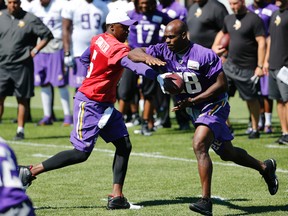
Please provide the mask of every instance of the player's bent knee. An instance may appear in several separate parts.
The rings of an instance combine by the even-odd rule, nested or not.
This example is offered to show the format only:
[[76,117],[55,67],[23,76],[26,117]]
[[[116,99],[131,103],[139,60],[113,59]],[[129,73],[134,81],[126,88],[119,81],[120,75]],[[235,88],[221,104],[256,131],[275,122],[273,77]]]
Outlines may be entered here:
[[89,157],[91,153],[89,152],[85,152],[74,149],[73,150],[74,153],[70,155],[73,155],[78,162],[82,162],[86,161]]
[[130,155],[130,154],[132,150],[132,144],[131,144],[129,136],[125,136],[125,137],[120,138],[114,141],[113,142],[113,143],[116,148],[117,153],[119,154],[126,155]]
[[223,154],[218,155],[220,156],[221,160],[226,161],[231,161],[231,157],[228,155],[226,155],[222,153]]

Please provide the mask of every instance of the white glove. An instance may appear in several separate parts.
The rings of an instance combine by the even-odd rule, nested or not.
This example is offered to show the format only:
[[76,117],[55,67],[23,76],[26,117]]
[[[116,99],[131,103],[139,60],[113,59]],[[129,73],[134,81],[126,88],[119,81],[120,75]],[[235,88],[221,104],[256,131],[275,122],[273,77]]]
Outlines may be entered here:
[[64,62],[65,66],[69,67],[73,67],[74,65],[74,61],[72,56],[70,54],[69,56],[65,56],[64,58]]
[[169,94],[169,92],[165,91],[164,86],[164,80],[167,75],[172,74],[170,73],[163,73],[165,74],[161,74],[157,76],[157,80],[160,86],[163,93],[165,94]]

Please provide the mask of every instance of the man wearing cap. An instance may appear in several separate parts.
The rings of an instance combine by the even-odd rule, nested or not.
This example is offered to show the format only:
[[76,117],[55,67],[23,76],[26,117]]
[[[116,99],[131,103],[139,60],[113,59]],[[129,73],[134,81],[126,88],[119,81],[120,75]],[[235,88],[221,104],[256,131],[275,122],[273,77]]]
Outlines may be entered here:
[[113,107],[116,100],[116,87],[123,71],[123,67],[126,67],[138,74],[155,80],[158,74],[148,66],[142,63],[134,63],[128,59],[127,55],[130,50],[128,46],[124,44],[129,32],[129,26],[136,24],[136,21],[130,19],[125,12],[118,10],[109,12],[106,18],[106,32],[98,35],[92,38],[90,46],[81,56],[81,61],[88,70],[86,78],[79,89],[74,98],[74,110],[73,115],[74,128],[71,133],[70,140],[75,149],[61,152],[48,159],[41,163],[34,166],[20,166],[20,177],[24,186],[28,187],[38,174],[71,165],[86,161],[90,155],[94,147],[96,141],[99,135],[107,142],[112,142],[116,149],[113,164],[113,187],[112,194],[108,196],[108,202],[107,209],[129,209],[138,207],[129,203],[123,195],[122,191],[127,169],[129,157],[132,147],[130,141],[128,132],[124,122],[122,114]]

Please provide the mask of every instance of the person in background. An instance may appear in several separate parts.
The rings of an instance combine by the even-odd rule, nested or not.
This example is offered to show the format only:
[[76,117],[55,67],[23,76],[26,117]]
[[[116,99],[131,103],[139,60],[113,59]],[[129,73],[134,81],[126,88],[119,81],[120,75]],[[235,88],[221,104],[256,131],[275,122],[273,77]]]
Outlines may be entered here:
[[0,10],[6,9],[7,7],[5,3],[5,0],[0,0]]
[[[226,123],[230,110],[227,93],[227,80],[222,68],[222,63],[220,58],[213,51],[195,43],[190,41],[187,36],[188,27],[182,20],[174,20],[168,24],[165,30],[164,35],[165,42],[150,46],[146,48],[137,48],[131,51],[128,56],[132,61],[139,62],[143,62],[149,65],[167,63],[160,67],[162,71],[172,71],[181,75],[185,84],[184,92],[177,94],[178,104],[172,108],[173,111],[183,109],[188,113],[195,128],[192,146],[198,163],[198,171],[200,178],[202,190],[202,197],[196,202],[189,205],[190,210],[206,215],[212,215],[212,209],[211,188],[213,165],[209,153],[210,146],[224,161],[232,161],[236,164],[256,170],[262,175],[266,182],[271,195],[275,195],[278,190],[278,180],[276,174],[276,161],[273,159],[268,159],[263,162],[256,159],[250,155],[243,149],[232,145],[233,137]],[[165,80],[166,74],[161,74],[160,76]]]
[[60,95],[60,99],[64,114],[63,126],[68,126],[72,125],[72,117],[70,109],[70,95],[67,87],[68,81],[68,74],[63,71],[64,67],[63,61],[64,59],[62,35],[62,16],[61,16],[63,9],[68,2],[61,0],[33,0],[30,7],[30,12],[41,19],[46,26],[50,29],[54,36],[54,39],[50,41],[44,49],[42,49],[34,59],[34,68],[35,80],[34,82],[35,86],[41,86],[41,95],[44,117],[36,125],[49,125],[53,124],[53,114],[52,110],[53,100],[53,92],[52,88],[58,87]]
[[[134,3],[135,9],[128,12],[128,16],[132,19],[137,20],[138,24],[130,27],[130,33],[128,37],[128,43],[131,49],[144,46],[146,47],[151,44],[155,44],[159,42],[159,32],[161,28],[161,25],[167,25],[172,19],[166,14],[158,10],[157,9],[157,4],[156,0],[135,0]],[[137,80],[140,80],[140,92],[144,100],[144,106],[142,116],[142,124],[140,132],[141,135],[148,136],[152,135],[152,131],[154,131],[154,119],[153,115],[155,106],[154,104],[154,100],[157,88],[157,81],[149,79],[145,77],[141,77]],[[136,85],[136,83],[125,83],[125,79],[121,79],[119,86],[119,88],[128,88],[128,86]],[[129,75],[136,76],[130,72]],[[138,133],[138,129],[133,132]]]
[[[127,126],[134,126],[142,123],[141,130],[135,130],[134,133],[138,133],[147,136],[151,136],[154,129],[154,120],[153,116],[154,108],[154,100],[156,91],[157,83],[153,80],[148,79],[144,77],[139,77],[131,71],[125,69],[125,72],[120,80],[117,91],[119,104],[119,111],[124,114],[130,109],[131,111],[131,121],[127,123]],[[134,10],[127,12],[129,17],[138,21],[137,26],[131,26],[128,38],[128,44],[131,49],[141,46],[147,46],[159,42],[159,32],[162,24],[167,24],[171,19],[165,14],[157,10],[157,2],[154,0],[136,0],[134,3]],[[140,118],[139,109],[141,112],[141,107],[143,111],[141,120]],[[144,104],[142,108],[141,104]]]
[[[7,9],[1,11],[0,16],[0,94],[0,121],[4,111],[4,101],[7,96],[16,96],[18,105],[18,114],[17,121],[18,125],[15,140],[20,140],[24,139],[25,114],[28,108],[28,102],[31,97],[34,96],[34,72],[33,59],[39,52],[42,48],[46,46],[53,37],[53,35],[49,29],[43,24],[41,20],[32,14],[22,10],[20,0],[7,0]],[[38,38],[40,38],[40,42],[37,43]]]
[[119,9],[117,8],[121,8],[127,12],[134,9],[134,5],[133,1],[129,0],[113,0],[107,3],[107,8],[108,6],[109,11]]
[[30,10],[31,4],[33,0],[21,0],[21,6],[23,10],[28,11]]
[[127,67],[134,72],[153,79],[158,78],[158,73],[143,63],[135,63],[128,59],[129,47],[125,44],[129,31],[130,27],[138,22],[130,19],[125,12],[118,10],[114,10],[109,12],[106,18],[106,32],[93,37],[89,46],[81,56],[81,61],[88,70],[87,76],[78,90],[74,97],[74,109],[73,116],[74,128],[71,133],[70,140],[75,149],[60,152],[39,164],[32,166],[20,166],[20,177],[24,186],[29,186],[32,182],[39,174],[53,170],[80,163],[86,161],[89,157],[99,136],[103,138],[107,143],[112,142],[115,147],[115,152],[112,169],[113,173],[113,183],[112,194],[108,196],[107,209],[130,209],[136,207],[129,203],[123,194],[123,188],[127,170],[129,158],[132,147],[127,129],[123,120],[123,116],[114,106],[116,99],[116,88],[123,71],[123,67]]
[[[156,99],[157,115],[160,116],[156,122],[155,121],[155,126],[158,128],[162,127],[166,128],[170,128],[171,126],[170,113],[170,99],[172,98],[174,103],[175,101],[175,97],[168,94],[163,94],[163,93],[158,85]],[[172,19],[179,19],[183,21],[186,21],[187,15],[187,9],[177,1],[173,0],[160,0],[157,9],[165,13]],[[176,111],[175,114],[176,120],[179,126],[179,130],[189,130],[190,128],[189,122],[189,118],[185,111]],[[162,41],[163,36],[165,28],[165,25],[161,25],[161,30],[159,33],[160,37],[160,41]]]
[[226,16],[224,19],[224,24],[222,30],[218,32],[213,43],[212,50],[220,56],[225,50],[220,43],[221,39],[225,33],[229,33],[230,37],[229,48],[229,54],[227,60],[223,66],[224,71],[228,79],[229,92],[229,96],[234,96],[236,89],[239,91],[240,96],[246,103],[251,116],[252,130],[248,137],[250,139],[255,139],[260,137],[258,126],[260,111],[260,107],[258,91],[259,90],[258,81],[259,77],[263,76],[263,68],[265,53],[265,47],[266,43],[265,38],[265,31],[263,22],[258,15],[249,12],[245,4],[245,0],[229,0],[230,6],[234,13]]
[[81,55],[89,45],[91,40],[93,36],[103,33],[105,26],[105,20],[108,13],[108,8],[106,3],[102,1],[98,0],[70,0],[67,4],[62,11],[63,24],[62,22],[63,30],[63,34],[64,58],[65,69],[69,74],[69,85],[77,90],[81,85],[87,74],[87,71],[79,60]]
[[[288,43],[287,39],[288,31],[288,0],[281,0],[281,4],[278,10],[274,12],[270,20],[269,31],[269,36],[267,40],[267,49],[265,59],[264,70],[267,75],[269,71],[269,98],[277,101],[277,111],[280,122],[282,133],[279,138],[276,142],[280,144],[288,144],[288,82],[287,84],[288,76],[288,49],[287,51]],[[280,81],[282,76],[284,81]],[[281,76],[279,75],[284,74]]]
[[30,199],[26,194],[21,181],[19,178],[18,167],[17,160],[14,152],[11,148],[1,136],[0,138],[0,201],[1,199],[0,206],[0,215],[3,216],[35,216],[35,212],[32,203]]
[[187,23],[189,31],[189,36],[190,40],[203,46],[207,48],[211,48],[213,44],[215,38],[218,32],[222,29],[224,21],[224,17],[229,14],[226,8],[222,3],[212,0],[194,0],[194,4],[188,9]]
[[[260,105],[261,109],[260,114],[258,125],[259,130],[264,130],[265,133],[272,133],[272,116],[273,104],[273,100],[269,99],[268,96],[268,91],[269,87],[268,80],[268,74],[263,74],[265,75],[260,78],[260,86],[261,90]],[[253,4],[250,5],[246,8],[250,11],[256,14],[263,20],[265,29],[265,34],[267,38],[268,35],[268,30],[271,16],[274,11],[278,10],[278,7],[273,4],[267,3],[266,1],[268,0],[254,0]],[[253,129],[251,128],[250,128],[248,133]]]

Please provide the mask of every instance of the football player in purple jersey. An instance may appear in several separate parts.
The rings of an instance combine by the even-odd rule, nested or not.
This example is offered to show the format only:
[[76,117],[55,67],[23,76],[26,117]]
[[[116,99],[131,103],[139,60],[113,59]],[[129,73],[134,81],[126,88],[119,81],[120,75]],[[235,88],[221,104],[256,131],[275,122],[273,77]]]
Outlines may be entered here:
[[1,199],[0,206],[0,215],[5,216],[13,215],[26,216],[35,216],[34,209],[32,203],[29,198],[26,194],[20,179],[19,179],[17,160],[15,155],[13,151],[4,140],[0,136],[0,201]]
[[[195,128],[195,131],[192,144],[195,155],[198,162],[198,168],[202,189],[202,198],[198,201],[189,205],[190,210],[207,215],[212,215],[211,186],[213,165],[209,153],[210,146],[224,161],[232,161],[239,165],[251,168],[258,171],[264,177],[271,195],[277,194],[278,186],[278,182],[276,174],[276,161],[273,159],[269,159],[262,162],[249,155],[245,150],[232,145],[233,137],[226,123],[230,111],[230,107],[227,98],[227,82],[225,74],[223,71],[221,59],[210,49],[201,46],[190,41],[187,35],[188,27],[182,20],[174,20],[167,25],[164,34],[165,42],[150,46],[146,48],[137,48],[131,51],[128,56],[131,60],[139,62],[144,62],[149,65],[159,64],[159,60],[167,63],[161,67],[161,71],[178,73],[182,76],[185,83],[185,88],[181,93],[177,95],[178,101],[178,105],[173,108],[172,111],[183,109],[188,113]],[[165,77],[165,73],[160,76]]]
[[[128,15],[130,18],[138,21],[138,24],[130,27],[130,32],[128,38],[128,43],[131,49],[138,47],[146,47],[151,44],[155,44],[159,42],[159,33],[162,24],[166,25],[172,20],[167,14],[163,13],[157,9],[157,4],[156,0],[134,0],[135,9],[131,11],[128,11]],[[142,135],[151,136],[153,129],[153,112],[154,104],[153,104],[156,91],[157,83],[153,80],[148,79],[140,77],[140,86],[141,90],[144,100],[144,106],[142,118],[143,118],[141,131],[140,131]],[[137,77],[135,78],[136,75],[133,73],[125,71],[122,78],[119,83],[118,92],[128,92],[122,95],[119,94],[119,104],[123,104],[123,100],[127,100],[129,94],[131,94],[131,91],[135,91],[135,87],[138,84],[133,80],[137,81]],[[129,84],[129,79],[131,81]],[[136,89],[138,91],[140,89]]]

